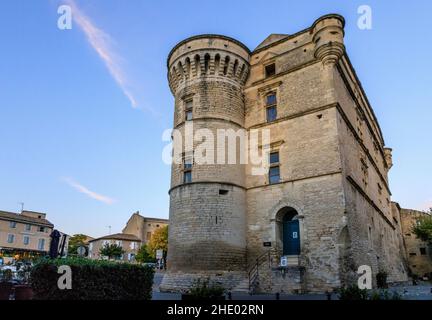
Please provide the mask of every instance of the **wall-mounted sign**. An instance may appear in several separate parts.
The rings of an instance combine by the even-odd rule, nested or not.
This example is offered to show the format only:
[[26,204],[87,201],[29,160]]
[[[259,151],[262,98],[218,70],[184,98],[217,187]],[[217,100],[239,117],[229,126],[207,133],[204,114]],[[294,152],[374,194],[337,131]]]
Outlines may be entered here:
[[263,246],[266,247],[271,247],[271,242],[263,242]]
[[280,266],[283,267],[287,267],[288,265],[288,258],[286,256],[282,256],[280,260]]

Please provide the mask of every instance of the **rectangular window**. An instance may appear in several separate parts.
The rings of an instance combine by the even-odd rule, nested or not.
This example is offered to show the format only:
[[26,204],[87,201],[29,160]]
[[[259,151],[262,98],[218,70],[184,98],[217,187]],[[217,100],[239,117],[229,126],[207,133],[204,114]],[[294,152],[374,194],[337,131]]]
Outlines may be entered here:
[[13,243],[15,238],[16,237],[12,234],[8,234],[7,242],[9,243]]
[[192,120],[193,115],[192,111],[193,107],[193,101],[191,100],[189,100],[185,102],[185,120],[188,121]]
[[426,255],[426,248],[420,248],[420,254],[422,255]]
[[268,77],[272,76],[276,74],[275,65],[273,62],[272,64],[266,65],[265,68],[265,73],[266,77]]
[[38,244],[38,250],[44,250],[45,244],[45,239],[39,239]]
[[188,156],[183,159],[183,183],[188,183],[192,182],[192,172],[193,158],[190,156]]
[[189,158],[186,158],[183,160],[184,168],[182,169],[187,170],[191,170],[192,168],[192,162],[193,164],[192,158],[188,157]]
[[269,183],[272,184],[280,182],[280,170],[279,166],[274,166],[276,167],[271,167],[269,171]]
[[280,182],[280,176],[279,157],[279,152],[271,152],[269,156],[270,169],[269,170],[269,183],[272,184]]
[[45,232],[45,227],[39,227],[38,230],[40,232]]
[[266,96],[266,105],[269,106],[276,105],[277,101],[276,98],[276,94],[274,93],[270,93],[270,94]]
[[30,240],[29,236],[24,236],[23,239],[23,243],[24,245],[28,245],[30,241]]
[[30,224],[26,224],[25,229],[27,231],[31,231],[31,225]]
[[267,122],[271,122],[276,120],[277,116],[277,110],[275,106],[271,106],[273,107],[268,107],[266,111],[267,115]]
[[151,232],[147,232],[146,237],[147,240],[150,240],[151,238]]
[[270,155],[270,164],[274,164],[279,163],[279,152],[271,152]]
[[14,229],[15,227],[16,229],[16,222],[12,221],[10,223],[10,228]]
[[266,114],[267,122],[271,122],[277,119],[277,103],[276,94],[274,93],[270,93],[270,94],[266,96]]
[[183,182],[184,183],[191,183],[192,181],[192,172],[190,171],[186,171],[185,173],[184,171]]

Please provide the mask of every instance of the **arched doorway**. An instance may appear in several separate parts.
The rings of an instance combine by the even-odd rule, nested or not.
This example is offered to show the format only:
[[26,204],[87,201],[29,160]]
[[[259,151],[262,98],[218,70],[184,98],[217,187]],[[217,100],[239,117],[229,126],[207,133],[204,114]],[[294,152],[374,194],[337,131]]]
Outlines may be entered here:
[[282,246],[283,250],[282,251],[283,255],[300,255],[300,228],[297,211],[291,207],[284,207],[278,211],[277,216],[278,220],[282,224],[280,229],[281,233]]

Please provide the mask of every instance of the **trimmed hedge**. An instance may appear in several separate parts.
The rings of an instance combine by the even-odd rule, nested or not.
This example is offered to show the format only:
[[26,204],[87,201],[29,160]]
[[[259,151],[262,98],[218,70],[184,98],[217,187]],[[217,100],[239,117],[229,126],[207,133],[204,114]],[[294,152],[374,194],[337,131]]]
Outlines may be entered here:
[[[32,269],[30,281],[34,292],[34,299],[43,300],[147,300],[151,299],[154,272],[153,268],[134,264],[105,261],[93,260],[81,258],[69,258],[65,259],[48,259],[39,261]],[[57,285],[58,279],[63,275],[57,273],[58,267],[62,265],[67,265],[71,267],[72,273],[72,289],[68,289],[60,290]]]

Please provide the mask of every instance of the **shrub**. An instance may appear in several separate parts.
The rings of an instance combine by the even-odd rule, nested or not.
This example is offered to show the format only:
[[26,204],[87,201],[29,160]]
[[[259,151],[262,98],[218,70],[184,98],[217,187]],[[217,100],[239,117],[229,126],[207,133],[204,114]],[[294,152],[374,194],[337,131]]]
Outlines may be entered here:
[[372,291],[370,294],[370,300],[402,300],[402,296],[398,293],[394,291],[394,292],[391,293],[387,290],[375,290],[377,291]]
[[339,299],[342,300],[402,300],[402,296],[398,293],[394,291],[390,293],[388,290],[372,290],[368,291],[367,289],[359,289],[357,285],[352,285],[352,286],[341,288],[337,290],[339,294]]
[[194,282],[191,288],[188,293],[188,295],[196,299],[217,299],[223,296],[225,292],[225,290],[223,287],[216,283],[210,283],[209,279],[202,281],[199,279],[195,281]]
[[[121,263],[109,261],[91,260],[83,258],[68,258],[66,259],[49,259],[39,260],[32,269],[30,279],[32,287],[34,291],[34,299],[45,300],[146,300],[151,299],[151,295],[154,271],[150,267],[126,263]],[[61,274],[57,273],[58,267],[62,265],[67,265],[71,267],[72,275],[72,289],[59,290],[57,283]]]
[[387,272],[386,272],[382,270],[376,274],[377,287],[380,288],[387,288]]
[[368,300],[368,293],[367,289],[361,289],[356,285],[351,285],[351,286],[338,289],[339,299],[342,300]]

